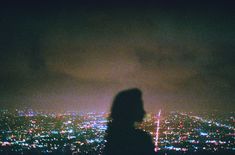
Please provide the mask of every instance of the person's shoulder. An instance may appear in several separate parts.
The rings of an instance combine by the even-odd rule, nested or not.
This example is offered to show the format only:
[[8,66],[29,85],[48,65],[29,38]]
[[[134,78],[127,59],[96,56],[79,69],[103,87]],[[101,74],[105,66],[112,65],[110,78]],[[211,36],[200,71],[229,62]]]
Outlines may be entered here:
[[136,132],[138,135],[138,139],[140,142],[140,147],[144,153],[145,154],[151,155],[155,155],[154,148],[155,147],[153,141],[152,137],[149,133],[142,130],[137,129]]
[[152,139],[151,138],[151,135],[149,133],[139,129],[134,130],[136,131],[136,135],[137,134],[142,138],[148,140]]
[[139,134],[149,136],[149,133],[140,129],[135,129],[135,132]]

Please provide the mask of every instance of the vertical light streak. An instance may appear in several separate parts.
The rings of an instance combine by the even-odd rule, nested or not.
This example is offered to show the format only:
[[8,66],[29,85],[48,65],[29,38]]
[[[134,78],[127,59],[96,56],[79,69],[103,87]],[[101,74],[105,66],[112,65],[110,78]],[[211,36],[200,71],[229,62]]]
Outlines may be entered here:
[[159,132],[160,122],[161,110],[159,110],[158,114],[156,114],[157,121],[155,122],[157,125],[156,132],[155,136],[156,134],[155,139],[155,152],[159,151],[158,150],[158,146]]

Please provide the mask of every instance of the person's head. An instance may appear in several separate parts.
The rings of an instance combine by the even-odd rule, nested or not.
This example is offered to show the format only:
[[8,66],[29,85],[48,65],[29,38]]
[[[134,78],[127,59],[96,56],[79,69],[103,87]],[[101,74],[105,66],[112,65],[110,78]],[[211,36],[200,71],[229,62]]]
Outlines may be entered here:
[[142,96],[142,92],[138,89],[137,88],[133,88],[133,89],[124,90],[120,92],[115,96],[111,110],[110,118],[114,121],[124,123],[129,123],[140,122],[143,120],[145,113],[143,106]]

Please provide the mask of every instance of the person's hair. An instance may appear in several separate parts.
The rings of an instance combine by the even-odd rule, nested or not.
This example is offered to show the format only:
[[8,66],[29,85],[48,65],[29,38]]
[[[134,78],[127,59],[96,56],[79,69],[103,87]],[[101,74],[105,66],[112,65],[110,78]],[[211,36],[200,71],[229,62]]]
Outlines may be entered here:
[[113,122],[120,122],[125,123],[123,122],[128,122],[132,123],[138,121],[142,121],[143,117],[145,113],[143,106],[142,99],[142,91],[137,88],[134,88],[130,89],[124,90],[120,92],[115,96],[111,109],[111,113],[109,119]]

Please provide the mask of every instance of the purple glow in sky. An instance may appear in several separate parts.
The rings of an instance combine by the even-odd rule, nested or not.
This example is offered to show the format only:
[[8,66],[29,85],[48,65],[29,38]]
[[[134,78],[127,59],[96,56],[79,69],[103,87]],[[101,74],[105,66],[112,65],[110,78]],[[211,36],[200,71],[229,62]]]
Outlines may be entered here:
[[0,107],[13,108],[27,106],[58,110],[101,111],[109,111],[110,105],[115,94],[120,90],[136,86],[142,90],[146,111],[155,111],[159,108],[173,110],[198,110],[202,109],[209,110],[213,109],[234,110],[235,76],[234,51],[235,47],[234,14],[230,5],[211,4],[199,5],[188,4],[172,6],[165,3],[155,3],[147,5],[142,3],[113,5],[114,4],[101,5],[83,4],[50,5],[43,4],[17,5],[1,5],[1,13],[0,38],[1,42],[0,67]]

